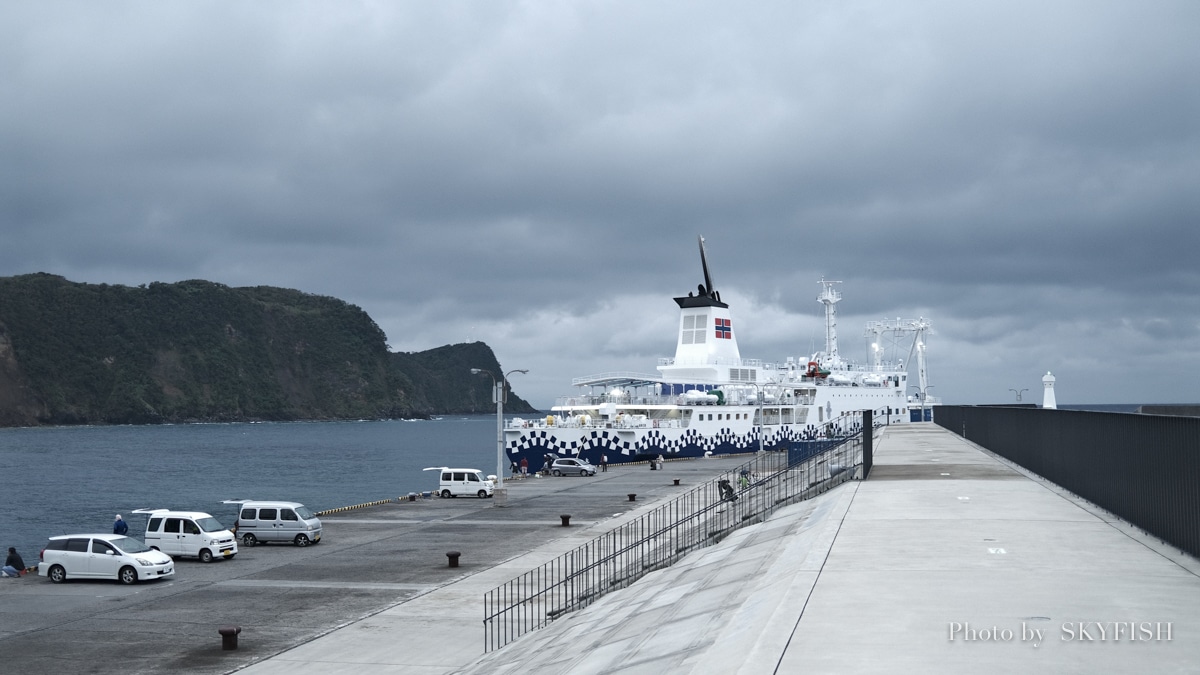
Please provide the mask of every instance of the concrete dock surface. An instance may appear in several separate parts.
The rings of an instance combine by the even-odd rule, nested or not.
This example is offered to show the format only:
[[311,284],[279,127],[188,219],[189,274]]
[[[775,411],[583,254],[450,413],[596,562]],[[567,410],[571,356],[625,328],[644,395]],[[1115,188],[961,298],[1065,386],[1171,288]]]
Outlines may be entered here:
[[[890,426],[876,444],[874,469],[867,480],[849,482],[817,498],[779,510],[770,520],[744,529],[492,653],[484,654],[483,594],[741,462],[742,458],[669,462],[664,472],[650,472],[645,465],[617,467],[594,478],[527,479],[511,486],[508,508],[493,508],[487,500],[432,500],[351,511],[325,519],[327,542],[305,549],[274,547],[248,549],[236,560],[209,566],[180,562],[177,582],[124,587],[92,582],[59,585],[19,579],[32,596],[0,586],[0,660],[24,672],[234,672],[261,675],[435,673],[993,673],[1200,672],[1200,562],[933,424]],[[12,630],[12,600],[66,607],[40,628]],[[239,651],[221,651],[215,627],[227,621],[244,624]],[[447,569],[444,551],[462,550],[461,568]],[[68,645],[81,634],[88,644],[75,653]],[[559,514],[572,514],[571,527],[560,527]]]
[[[494,500],[469,497],[417,499],[343,510],[322,517],[324,533],[320,544],[301,548],[285,545],[242,547],[235,558],[206,564],[190,559],[177,559],[173,578],[124,586],[111,581],[72,579],[58,585],[36,575],[0,580],[0,668],[24,674],[82,672],[97,674],[228,673],[306,644],[321,636],[393,607],[397,612],[416,611],[423,596],[438,590],[437,609],[420,617],[418,637],[439,626],[460,642],[482,654],[482,596],[461,601],[471,606],[460,623],[445,621],[460,614],[440,599],[475,592],[480,579],[505,575],[534,549],[569,549],[617,523],[627,514],[685,492],[746,461],[746,456],[667,463],[664,471],[650,471],[647,464],[616,466],[593,477],[552,477],[507,481],[509,507],[496,509]],[[237,650],[223,651],[220,626],[241,626]],[[445,658],[436,654],[440,642],[433,640],[428,658],[437,665]],[[449,568],[446,552],[460,551],[459,568]],[[37,551],[24,551],[27,564],[37,563]],[[323,672],[335,665],[319,662],[314,672]],[[570,527],[562,527],[561,515],[571,515]],[[334,663],[350,651],[334,651]],[[415,654],[424,654],[425,643],[418,643]],[[386,644],[404,646],[389,636]]]
[[939,427],[923,424],[887,428],[876,449],[874,469],[868,480],[849,483],[815,499],[783,509],[767,522],[742,529],[714,547],[694,552],[679,562],[490,654],[482,655],[481,598],[486,591],[560,553],[575,541],[561,539],[246,669],[255,675],[314,673],[777,673],[996,673],[1197,672],[1200,668],[1200,563],[1051,484],[1034,477]]

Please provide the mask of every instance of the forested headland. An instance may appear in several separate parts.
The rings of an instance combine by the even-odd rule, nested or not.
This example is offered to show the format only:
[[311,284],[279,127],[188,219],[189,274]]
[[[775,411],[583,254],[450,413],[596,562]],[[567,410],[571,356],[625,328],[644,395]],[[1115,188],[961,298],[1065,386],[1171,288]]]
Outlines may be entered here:
[[[470,375],[471,367],[502,372],[492,350],[482,342],[450,345],[413,353],[390,353],[383,330],[360,308],[335,298],[267,286],[235,288],[203,280],[130,286],[76,283],[59,276],[42,273],[0,278],[0,426],[415,418],[443,414],[494,412],[491,378]],[[533,407],[510,391],[505,408],[514,412],[534,412]]]

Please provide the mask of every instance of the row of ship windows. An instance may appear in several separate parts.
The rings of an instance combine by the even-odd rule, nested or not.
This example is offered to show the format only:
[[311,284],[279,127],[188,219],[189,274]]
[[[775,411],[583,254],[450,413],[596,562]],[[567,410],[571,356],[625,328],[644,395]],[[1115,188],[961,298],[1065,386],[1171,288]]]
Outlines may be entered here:
[[[749,414],[737,413],[716,413],[716,420],[733,420],[750,419]],[[702,421],[706,419],[710,421],[714,420],[714,413],[707,413],[707,419],[704,412],[697,415],[697,421]]]

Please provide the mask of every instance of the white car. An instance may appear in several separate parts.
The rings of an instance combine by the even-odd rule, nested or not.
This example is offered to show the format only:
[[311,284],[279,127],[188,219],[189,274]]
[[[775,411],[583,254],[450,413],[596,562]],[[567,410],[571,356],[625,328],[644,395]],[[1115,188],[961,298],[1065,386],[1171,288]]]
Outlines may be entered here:
[[440,478],[438,488],[438,494],[444,498],[456,497],[460,495],[474,495],[480,498],[486,498],[494,495],[495,476],[484,477],[481,470],[468,468],[434,467],[426,467],[423,471],[439,471]]
[[554,476],[571,475],[590,476],[595,474],[597,470],[595,466],[582,459],[568,458],[556,458],[551,465],[550,470]]
[[145,533],[145,541],[148,546],[171,556],[195,557],[206,563],[218,558],[231,559],[238,553],[235,535],[207,512],[173,511],[166,509],[136,509],[131,512],[149,515]]
[[51,537],[41,553],[38,573],[57,584],[71,578],[113,579],[125,584],[132,584],[136,581],[167,578],[174,575],[174,564],[170,556],[148,547],[141,541],[123,535],[105,534],[76,534]]

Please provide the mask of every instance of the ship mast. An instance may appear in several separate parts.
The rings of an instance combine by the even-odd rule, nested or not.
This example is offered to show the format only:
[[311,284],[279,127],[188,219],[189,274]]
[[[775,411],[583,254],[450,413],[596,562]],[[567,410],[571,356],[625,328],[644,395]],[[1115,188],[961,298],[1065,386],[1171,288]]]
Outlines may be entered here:
[[698,238],[704,278],[705,282],[705,291],[702,295],[707,295],[719,301],[719,295],[716,293],[706,259],[705,242],[703,236],[699,236]]
[[687,297],[678,297],[674,299],[681,308],[690,307],[718,307],[727,309],[728,305],[721,301],[719,292],[714,288],[711,275],[707,263],[704,237],[700,236],[698,239],[704,278],[704,283],[697,286],[696,292],[689,293]]
[[822,292],[815,298],[825,306],[826,334],[825,356],[827,360],[825,365],[831,368],[842,364],[838,350],[837,333],[837,316],[836,303],[842,299],[840,292],[835,289],[833,285],[843,283],[839,281],[826,281],[823,277],[819,282],[822,286]]

